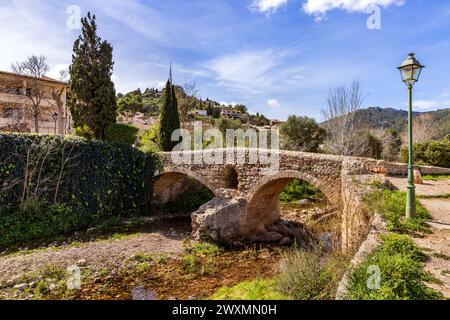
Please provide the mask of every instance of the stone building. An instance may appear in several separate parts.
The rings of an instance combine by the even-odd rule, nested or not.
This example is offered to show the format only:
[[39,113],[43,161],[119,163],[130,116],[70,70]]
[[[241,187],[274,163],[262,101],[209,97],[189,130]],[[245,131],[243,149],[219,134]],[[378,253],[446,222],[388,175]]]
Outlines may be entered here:
[[68,84],[47,77],[37,78],[8,72],[0,71],[0,131],[19,132],[26,132],[54,134],[64,135],[72,131],[71,122],[71,116],[67,106],[67,94]]

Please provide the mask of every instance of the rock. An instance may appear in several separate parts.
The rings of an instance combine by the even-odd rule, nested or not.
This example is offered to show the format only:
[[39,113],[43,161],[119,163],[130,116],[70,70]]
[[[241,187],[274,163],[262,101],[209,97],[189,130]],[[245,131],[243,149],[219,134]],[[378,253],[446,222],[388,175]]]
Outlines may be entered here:
[[56,284],[52,284],[49,286],[49,290],[52,291],[56,290],[57,286]]
[[279,244],[283,246],[288,246],[292,245],[293,242],[291,238],[289,237],[284,237],[280,242]]
[[252,242],[263,242],[264,240],[264,239],[258,236],[254,235],[250,235],[249,237],[248,235],[248,240]]
[[299,204],[302,205],[306,205],[312,203],[312,201],[308,199],[301,199],[303,200],[299,200]]
[[37,282],[35,281],[33,281],[28,284],[30,288],[34,288],[36,286]]
[[77,266],[81,267],[85,267],[87,265],[87,261],[85,259],[81,259],[77,261],[76,264]]
[[278,233],[279,232],[269,231],[271,232],[263,233],[261,236],[262,239],[267,242],[278,242],[282,240],[284,238],[282,234]]
[[233,247],[238,248],[243,248],[244,246],[244,244],[240,241],[235,241],[232,243]]
[[22,291],[29,287],[30,286],[26,283],[21,283],[23,284],[18,284],[13,287],[13,289],[15,289],[19,291]]

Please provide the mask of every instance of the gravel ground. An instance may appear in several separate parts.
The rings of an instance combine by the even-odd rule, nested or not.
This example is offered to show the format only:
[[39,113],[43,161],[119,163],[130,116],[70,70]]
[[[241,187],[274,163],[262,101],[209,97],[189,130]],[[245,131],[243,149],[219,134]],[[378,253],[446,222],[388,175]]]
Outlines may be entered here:
[[[437,196],[441,195],[450,194],[450,180],[443,180],[439,181],[424,181],[424,184],[416,185],[416,194],[420,196]],[[389,179],[395,187],[404,192],[406,192],[407,180],[406,178],[398,177],[390,177]]]
[[183,242],[188,236],[182,233],[154,233],[140,233],[118,239],[102,240],[75,245],[70,245],[60,248],[49,248],[41,250],[26,252],[4,256],[0,256],[0,283],[13,282],[19,280],[21,276],[38,271],[50,265],[66,268],[75,264],[81,261],[95,271],[98,271],[106,267],[110,268],[120,266],[124,260],[132,256],[137,253],[156,253],[161,254],[176,255],[182,252],[183,246]]

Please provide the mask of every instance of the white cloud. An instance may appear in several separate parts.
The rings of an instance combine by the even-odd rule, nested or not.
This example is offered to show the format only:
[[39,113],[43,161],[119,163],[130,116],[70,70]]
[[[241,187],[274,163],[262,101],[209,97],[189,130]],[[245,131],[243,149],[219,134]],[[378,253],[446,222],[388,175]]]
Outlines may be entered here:
[[303,7],[304,11],[309,14],[320,18],[324,16],[328,11],[336,9],[341,9],[350,12],[367,12],[371,7],[375,6],[388,7],[392,5],[401,6],[405,4],[406,0],[307,0]]
[[287,84],[291,85],[302,80],[301,73],[303,69],[301,66],[286,65],[286,61],[291,53],[284,50],[264,49],[262,50],[246,50],[218,57],[206,63],[203,67],[211,72],[215,78],[218,85],[226,88],[232,91],[246,92],[252,94],[259,94],[269,89],[273,90]]
[[254,0],[251,7],[255,10],[259,12],[268,14],[276,12],[278,9],[286,5],[288,1],[289,0]]
[[275,99],[269,99],[267,102],[267,106],[271,108],[279,108],[281,106],[279,102]]
[[414,108],[424,110],[433,110],[443,108],[450,108],[450,100],[416,100],[418,101],[414,101]]

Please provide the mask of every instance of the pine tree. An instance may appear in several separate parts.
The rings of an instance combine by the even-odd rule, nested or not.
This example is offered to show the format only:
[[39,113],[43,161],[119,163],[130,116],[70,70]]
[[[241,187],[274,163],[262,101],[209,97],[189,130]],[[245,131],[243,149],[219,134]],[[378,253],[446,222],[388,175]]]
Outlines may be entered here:
[[69,69],[71,78],[70,83],[70,89],[69,106],[74,121],[75,127],[81,127],[88,126],[93,133],[95,138],[104,140],[107,127],[116,122],[117,112],[116,91],[111,78],[113,71],[113,48],[107,41],[103,41],[97,34],[96,16],[88,13],[87,17],[82,19],[82,32],[78,39],[74,43],[72,60],[72,64]]
[[177,100],[175,92],[175,89],[170,80],[168,80],[166,86],[163,98],[163,103],[160,116],[159,136],[160,144],[162,151],[172,151],[173,149],[179,142],[172,142],[172,134],[175,130],[180,129],[180,121]]

